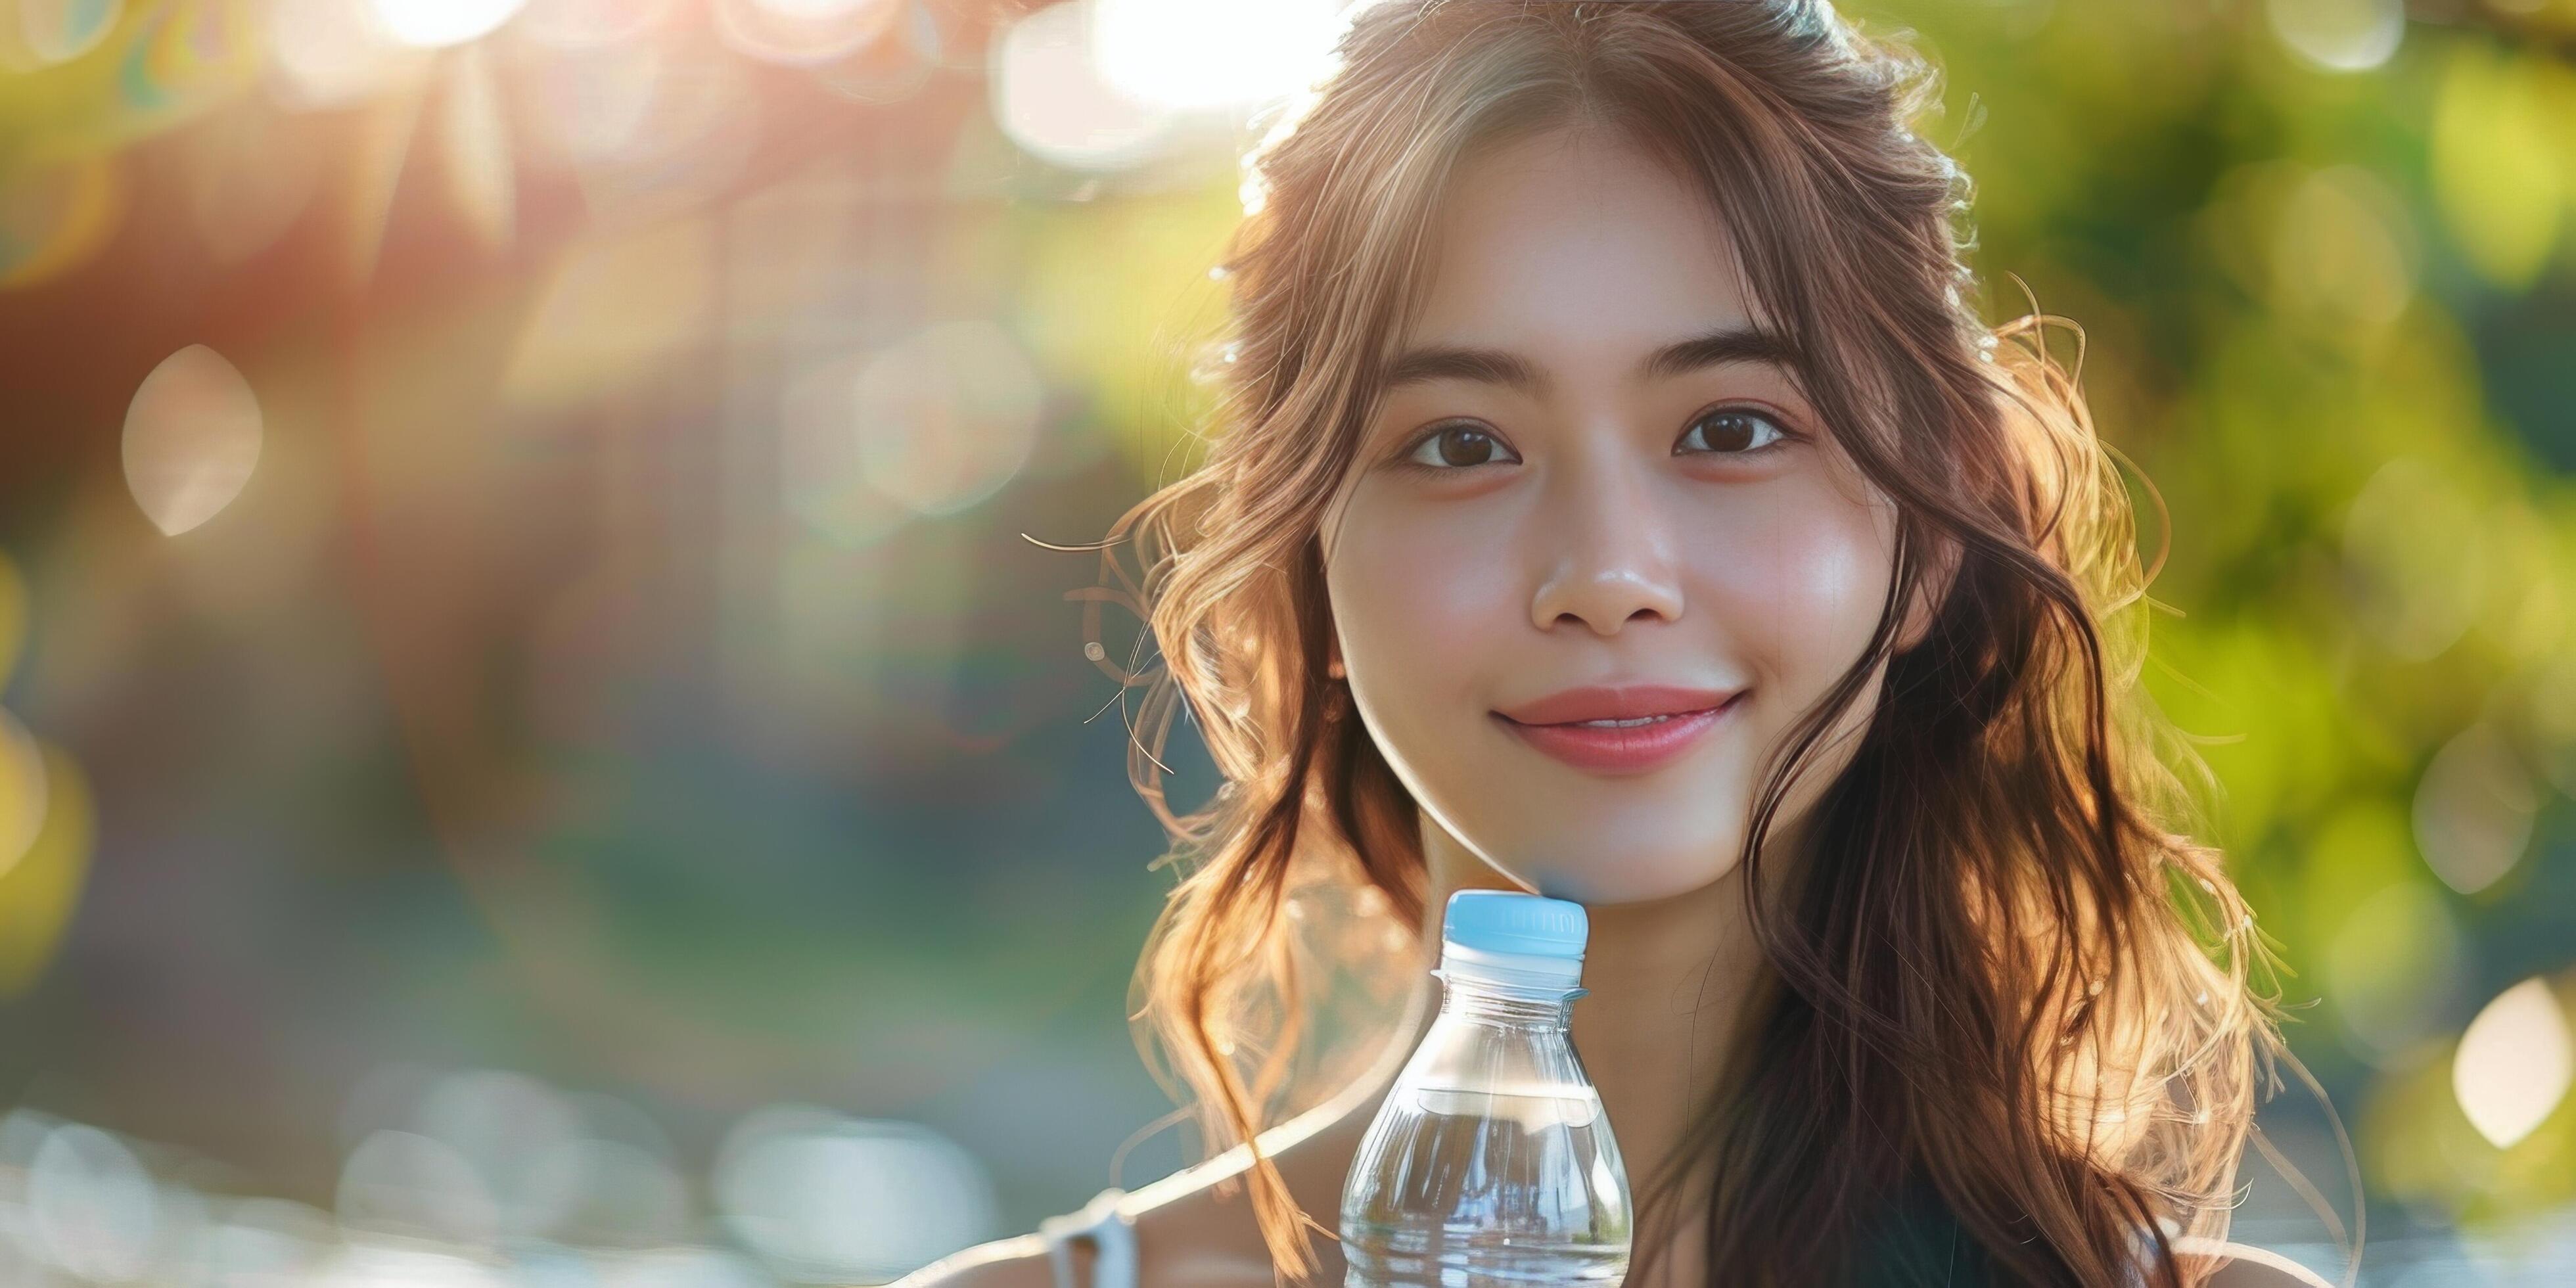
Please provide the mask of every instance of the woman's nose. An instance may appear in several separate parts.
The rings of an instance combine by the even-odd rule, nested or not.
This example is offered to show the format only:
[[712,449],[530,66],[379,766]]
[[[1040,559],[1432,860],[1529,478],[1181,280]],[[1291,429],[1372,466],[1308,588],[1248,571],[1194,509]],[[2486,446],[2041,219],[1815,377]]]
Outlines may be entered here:
[[1552,630],[1561,619],[1572,618],[1602,635],[1614,635],[1641,613],[1676,621],[1683,611],[1679,562],[1675,557],[1672,533],[1646,471],[1633,462],[1570,462],[1549,484],[1534,535],[1541,572],[1531,605],[1534,624],[1541,630]]

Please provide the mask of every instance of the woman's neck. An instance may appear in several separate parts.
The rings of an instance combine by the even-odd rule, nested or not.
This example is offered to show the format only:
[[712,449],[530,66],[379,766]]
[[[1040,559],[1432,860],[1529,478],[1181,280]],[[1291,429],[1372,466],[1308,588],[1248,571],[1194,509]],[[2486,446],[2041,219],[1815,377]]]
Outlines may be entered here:
[[[1742,1008],[1768,969],[1750,928],[1745,907],[1741,867],[1709,885],[1664,899],[1587,907],[1590,931],[1582,979],[1586,994],[1574,1004],[1571,1037],[1603,1100],[1633,1185],[1642,1188],[1659,1170],[1711,1089],[1731,1047]],[[1422,822],[1431,895],[1424,911],[1423,941],[1435,954],[1448,895],[1465,888],[1526,889],[1469,851],[1426,813]],[[1768,853],[1785,854],[1795,849],[1776,831]],[[1766,860],[1765,883],[1774,883],[1785,864]]]

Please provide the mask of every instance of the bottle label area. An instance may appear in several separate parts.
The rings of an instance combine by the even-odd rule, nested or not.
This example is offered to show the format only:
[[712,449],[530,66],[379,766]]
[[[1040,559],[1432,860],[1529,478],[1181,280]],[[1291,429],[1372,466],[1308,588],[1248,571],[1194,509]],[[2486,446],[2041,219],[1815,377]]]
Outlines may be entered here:
[[1625,1179],[1595,1091],[1586,1084],[1531,1082],[1480,1088],[1410,1086],[1391,1096],[1357,1163],[1365,1174],[1341,1217],[1350,1288],[1481,1288],[1485,1285],[1618,1284],[1627,1272],[1631,1234]]

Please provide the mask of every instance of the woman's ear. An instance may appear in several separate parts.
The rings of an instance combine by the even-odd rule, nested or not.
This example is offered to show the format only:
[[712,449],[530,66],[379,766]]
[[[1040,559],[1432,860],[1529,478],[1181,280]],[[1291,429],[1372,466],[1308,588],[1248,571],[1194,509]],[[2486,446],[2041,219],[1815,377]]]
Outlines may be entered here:
[[1339,640],[1338,621],[1332,612],[1328,596],[1324,613],[1324,631],[1327,647],[1326,675],[1337,680],[1347,675]]
[[1963,547],[1945,534],[1936,533],[1927,539],[1930,549],[1907,605],[1892,652],[1903,653],[1917,647],[1928,634],[1954,584],[1962,561]]

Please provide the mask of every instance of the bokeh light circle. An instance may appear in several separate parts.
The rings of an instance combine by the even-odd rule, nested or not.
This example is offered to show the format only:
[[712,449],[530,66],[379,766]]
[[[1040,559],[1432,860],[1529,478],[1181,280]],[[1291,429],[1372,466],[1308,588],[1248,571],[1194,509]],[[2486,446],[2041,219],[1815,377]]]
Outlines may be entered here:
[[494,1204],[500,1230],[514,1234],[533,1234],[552,1229],[574,1207],[582,1174],[561,1164],[561,1148],[575,1139],[581,1123],[577,1110],[545,1084],[526,1075],[498,1070],[470,1070],[443,1078],[425,1096],[413,1118],[422,1132],[448,1146],[474,1170]]
[[942,515],[965,509],[996,492],[1018,472],[1035,446],[1041,405],[1041,384],[1036,370],[1015,340],[994,322],[975,320],[936,324],[884,351],[859,371],[852,390],[853,428],[859,440],[859,466],[872,487],[924,515]]
[[2531,839],[2538,802],[2535,787],[2512,746],[2498,729],[2481,722],[2460,732],[2435,754],[2418,783],[2413,812],[2415,837],[2428,866],[2446,885],[2464,894],[2476,893],[2497,881],[2517,864]]
[[177,535],[202,525],[229,505],[248,483],[261,451],[264,424],[260,406],[246,378],[229,362],[206,345],[195,344],[173,353],[146,376],[129,404],[123,431],[123,466],[130,491],[148,518],[166,535]]
[[1101,78],[1092,56],[1088,26],[1091,10],[1083,0],[1037,9],[1010,26],[993,42],[989,78],[992,114],[1007,136],[1024,150],[1054,164],[1080,169],[1119,170],[1138,164],[1159,150],[1176,127],[1170,111],[1126,97]]
[[2307,174],[2288,192],[2278,213],[2271,258],[2271,301],[2288,317],[2305,322],[2330,324],[2367,334],[2396,320],[2414,295],[2414,250],[2402,202],[2373,174],[2355,165],[2337,165]]
[[1180,111],[1202,111],[1249,106],[1305,90],[1328,69],[1333,45],[1345,23],[1332,0],[1095,0],[1089,35],[1091,56],[1104,83],[1121,96],[1140,103]]
[[2487,588],[2484,533],[2466,491],[2442,465],[2419,456],[2401,455],[2388,461],[2372,474],[2353,499],[2343,523],[2343,554],[2356,596],[2354,617],[2370,643],[2402,659],[2422,661],[2439,655],[2456,643],[2472,624]]
[[442,1141],[417,1133],[383,1128],[364,1138],[344,1162],[334,1204],[344,1229],[373,1234],[426,1239],[466,1246],[487,1246],[499,1231],[497,1204],[470,1162]]
[[856,375],[865,364],[864,354],[817,364],[794,377],[781,395],[779,412],[781,501],[785,509],[834,545],[855,549],[871,545],[912,519],[912,511],[869,484],[862,471],[854,394]]
[[783,1276],[803,1283],[854,1278],[869,1282],[892,1277],[993,1235],[998,1224],[997,1202],[986,1172],[972,1156],[942,1135],[913,1123],[851,1118],[808,1106],[778,1106],[753,1114],[729,1132],[716,1165],[714,1184],[719,1204],[733,1232]]
[[2532,978],[2515,985],[2489,1002],[2465,1030],[2453,1059],[2453,1087],[2458,1103],[2473,1126],[2497,1148],[2511,1148],[2536,1130],[2560,1104],[2576,1076],[2576,1039],[2572,1039],[2566,1014],[2545,979]]
[[369,0],[386,30],[402,43],[431,49],[474,41],[500,28],[518,12],[525,0]]
[[266,57],[263,61],[271,95],[288,108],[320,109],[352,106],[395,87],[420,82],[429,68],[428,51],[399,41],[368,0],[271,0],[265,12]]
[[115,28],[124,11],[123,0],[17,0],[0,8],[0,69],[24,72],[67,63],[97,48]]
[[42,832],[47,815],[50,789],[42,750],[31,734],[5,709],[0,709],[0,876],[4,876],[28,854]]
[[709,0],[718,31],[728,46],[748,57],[784,65],[811,66],[847,56],[885,35],[904,12],[902,0]]
[[2403,39],[2406,18],[2403,0],[2266,0],[2265,13],[2275,34],[2292,52],[2321,69],[2339,72],[2362,72],[2386,64]]
[[115,1136],[93,1127],[68,1123],[53,1130],[33,1154],[25,1180],[27,1220],[51,1263],[82,1278],[111,1283],[135,1279],[149,1266],[160,1234],[159,1202],[153,1180],[133,1151]]

